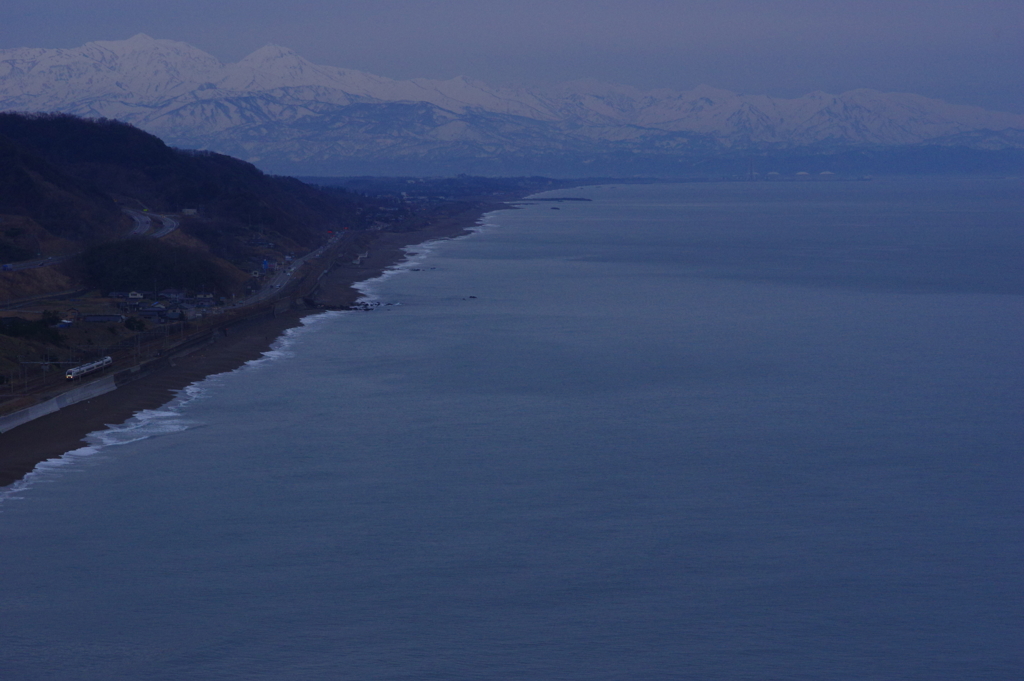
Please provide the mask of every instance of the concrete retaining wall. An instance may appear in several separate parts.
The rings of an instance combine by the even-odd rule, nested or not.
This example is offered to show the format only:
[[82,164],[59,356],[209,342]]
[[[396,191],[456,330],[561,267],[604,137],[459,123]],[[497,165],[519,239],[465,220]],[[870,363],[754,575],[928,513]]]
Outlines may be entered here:
[[73,389],[49,400],[4,416],[0,416],[0,433],[4,433],[18,426],[76,403],[102,395],[114,390],[119,386],[139,379],[171,363],[174,358],[185,356],[210,344],[216,342],[218,333],[227,333],[227,329],[243,328],[249,324],[287,311],[293,303],[289,298],[278,302],[270,308],[233,322],[217,332],[212,330],[204,332],[174,347],[164,356],[121,371]]
[[113,374],[76,388],[44,402],[8,415],[0,417],[0,433],[6,432],[20,425],[54,412],[70,405],[102,395],[115,390],[117,386]]

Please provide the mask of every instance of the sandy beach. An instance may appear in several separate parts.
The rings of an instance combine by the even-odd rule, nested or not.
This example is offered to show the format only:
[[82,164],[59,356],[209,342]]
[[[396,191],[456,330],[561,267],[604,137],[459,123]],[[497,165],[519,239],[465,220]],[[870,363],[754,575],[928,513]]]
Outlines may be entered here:
[[[60,456],[84,445],[83,438],[89,433],[123,422],[139,411],[156,408],[170,401],[179,390],[210,375],[231,371],[262,355],[283,332],[300,324],[303,316],[319,313],[318,308],[288,310],[272,316],[236,323],[214,334],[215,341],[187,355],[166,362],[144,377],[104,395],[73,405],[0,434],[0,486],[11,484],[30,472],[39,462]],[[338,262],[322,280],[313,298],[317,304],[334,308],[352,305],[360,295],[351,285],[380,275],[383,271],[405,259],[404,247],[440,239],[453,238],[467,234],[484,213],[508,206],[500,203],[482,205],[452,217],[438,220],[419,230],[401,233],[378,232],[368,248],[368,254],[359,264]]]

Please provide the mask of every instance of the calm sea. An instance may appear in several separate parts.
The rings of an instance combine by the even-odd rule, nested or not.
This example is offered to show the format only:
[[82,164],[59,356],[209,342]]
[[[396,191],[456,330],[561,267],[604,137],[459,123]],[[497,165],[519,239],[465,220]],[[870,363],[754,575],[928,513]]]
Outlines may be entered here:
[[265,359],[194,385],[165,408],[141,414],[0,494],[0,677],[6,680],[662,680],[993,680],[1024,679],[1024,191],[1020,181],[903,180],[853,183],[703,184],[589,187],[551,195],[590,197],[590,202],[538,203],[492,214],[472,237],[421,248],[403,268],[365,287],[380,311],[321,314],[287,335]]

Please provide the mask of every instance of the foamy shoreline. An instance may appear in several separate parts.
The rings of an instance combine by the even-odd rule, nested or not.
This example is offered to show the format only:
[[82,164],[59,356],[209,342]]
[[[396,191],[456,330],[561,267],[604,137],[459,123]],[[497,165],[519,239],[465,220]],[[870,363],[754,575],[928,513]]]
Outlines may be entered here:
[[[149,426],[181,430],[189,425],[174,422],[177,406],[198,398],[202,390],[201,384],[221,374],[245,368],[249,364],[272,360],[283,344],[307,323],[309,317],[325,314],[320,309],[291,310],[272,318],[232,326],[226,335],[216,335],[218,341],[190,355],[171,362],[151,375],[106,394],[71,406],[22,425],[0,435],[0,501],[23,490],[38,475],[64,467],[107,448],[153,436],[139,431]],[[373,283],[409,269],[409,263],[430,255],[431,244],[473,233],[487,214],[510,206],[495,203],[481,206],[455,218],[444,220],[416,232],[384,234],[371,247],[367,263],[359,267],[338,268],[325,278],[336,301],[348,306],[372,294]]]

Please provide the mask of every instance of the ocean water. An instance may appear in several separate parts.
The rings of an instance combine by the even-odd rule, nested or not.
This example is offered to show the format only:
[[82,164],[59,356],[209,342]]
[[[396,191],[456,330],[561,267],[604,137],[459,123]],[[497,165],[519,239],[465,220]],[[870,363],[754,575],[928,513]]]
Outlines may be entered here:
[[1024,192],[1020,181],[893,180],[858,183],[626,185],[582,188],[551,194],[592,198],[591,202],[536,203],[491,214],[477,235],[415,249],[408,264],[363,288],[379,311],[319,314],[286,335],[264,359],[192,386],[166,406],[92,436],[90,445],[0,491],[0,678],[15,680],[383,679],[1004,680],[1024,678],[1024,409]]

